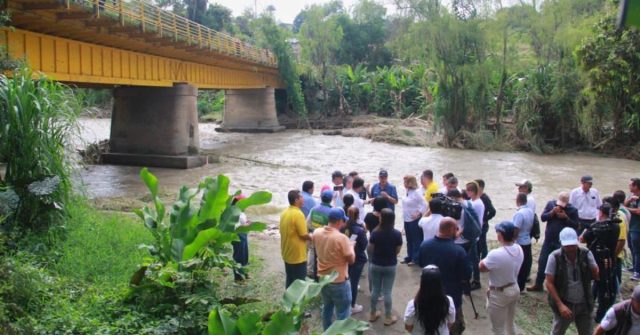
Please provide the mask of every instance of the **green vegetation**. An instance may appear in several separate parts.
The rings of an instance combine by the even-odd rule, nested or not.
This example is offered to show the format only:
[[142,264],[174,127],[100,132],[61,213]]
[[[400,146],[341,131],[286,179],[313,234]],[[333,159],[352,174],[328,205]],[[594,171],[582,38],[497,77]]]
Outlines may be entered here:
[[[380,1],[360,0],[349,9],[338,0],[308,6],[299,13],[292,24],[275,24],[276,7],[271,6],[260,16],[250,10],[235,18],[228,11],[202,1],[174,1],[173,10],[252,43],[271,48],[278,55],[281,74],[288,87],[289,107],[301,116],[331,117],[372,113],[382,116],[404,118],[412,116],[434,121],[434,129],[443,134],[443,145],[479,148],[517,148],[540,152],[563,148],[611,149],[612,145],[630,145],[640,140],[640,118],[637,106],[638,85],[634,76],[640,63],[634,50],[639,38],[636,28],[614,29],[619,0],[526,0],[508,3],[501,1],[461,0],[449,2],[438,0],[399,0],[394,2],[397,10],[390,15]],[[294,48],[297,65],[292,57],[289,42]]]
[[198,91],[197,106],[199,119],[203,121],[212,122],[218,122],[222,121],[222,115],[224,108],[224,91]]

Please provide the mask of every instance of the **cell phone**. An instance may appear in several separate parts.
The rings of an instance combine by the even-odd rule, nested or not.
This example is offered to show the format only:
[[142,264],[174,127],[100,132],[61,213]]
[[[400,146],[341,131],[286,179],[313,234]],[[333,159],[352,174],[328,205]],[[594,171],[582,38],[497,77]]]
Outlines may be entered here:
[[351,235],[350,240],[351,241],[356,241],[357,237],[357,235],[353,234],[355,235]]
[[343,186],[334,186],[333,190],[336,191],[341,191],[343,188]]

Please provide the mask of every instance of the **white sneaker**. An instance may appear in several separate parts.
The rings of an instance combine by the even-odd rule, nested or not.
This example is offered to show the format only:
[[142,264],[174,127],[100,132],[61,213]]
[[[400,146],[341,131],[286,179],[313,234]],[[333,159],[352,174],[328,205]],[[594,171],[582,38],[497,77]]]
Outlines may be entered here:
[[355,314],[359,313],[363,311],[363,306],[358,304],[355,304],[352,308],[351,313],[352,315]]

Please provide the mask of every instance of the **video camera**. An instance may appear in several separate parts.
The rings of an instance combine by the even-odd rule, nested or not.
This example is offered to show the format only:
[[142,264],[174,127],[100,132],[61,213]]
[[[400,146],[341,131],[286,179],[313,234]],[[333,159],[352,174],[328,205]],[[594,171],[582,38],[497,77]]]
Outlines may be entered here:
[[442,204],[442,215],[453,218],[453,219],[458,220],[461,218],[462,210],[463,209],[461,204],[455,200],[447,196],[442,193],[433,193],[431,197],[441,200]]

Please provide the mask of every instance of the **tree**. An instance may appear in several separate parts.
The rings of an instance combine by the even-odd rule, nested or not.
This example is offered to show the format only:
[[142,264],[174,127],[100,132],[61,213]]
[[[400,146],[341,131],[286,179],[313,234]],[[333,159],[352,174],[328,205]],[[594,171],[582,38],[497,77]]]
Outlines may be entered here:
[[[327,77],[330,66],[335,63],[336,54],[343,36],[342,28],[337,23],[336,16],[331,14],[327,17],[326,13],[334,13],[338,10],[334,8],[336,1],[324,6],[315,5],[308,8],[305,23],[302,25],[300,33],[301,37],[302,55],[314,74],[319,78],[322,85],[327,85]],[[327,90],[323,88],[324,101],[327,102]]]
[[202,17],[200,23],[208,27],[218,31],[232,31],[232,11],[228,8],[218,4],[209,4],[208,8]]

